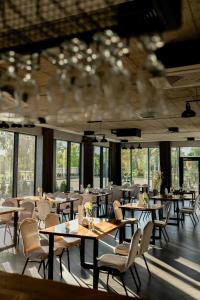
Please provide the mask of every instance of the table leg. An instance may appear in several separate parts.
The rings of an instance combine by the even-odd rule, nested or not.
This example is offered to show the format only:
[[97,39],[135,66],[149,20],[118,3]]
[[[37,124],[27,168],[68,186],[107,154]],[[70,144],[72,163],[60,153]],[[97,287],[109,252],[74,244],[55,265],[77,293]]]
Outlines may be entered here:
[[[152,244],[155,245],[155,226],[153,226],[152,237]],[[154,210],[151,211],[152,217],[152,221],[153,223],[156,218],[156,214]]]
[[98,251],[98,239],[94,239],[93,254],[93,288],[97,289],[98,287],[98,272],[99,274],[98,269],[97,263]]
[[108,195],[105,195],[105,214],[107,218],[108,215]]
[[57,203],[56,210],[56,212],[59,216],[60,212],[60,203]]
[[177,226],[179,226],[179,220],[180,222],[179,215],[179,201],[176,201],[176,208],[177,222]]
[[96,215],[98,219],[99,217],[99,198],[100,198],[97,194],[96,200],[97,198],[97,210]]
[[53,271],[54,255],[54,250],[53,252],[54,246],[54,236],[53,234],[49,234],[49,250],[48,265],[48,279],[53,280]]
[[81,266],[84,267],[85,259],[85,239],[81,239],[80,250],[80,256]]
[[74,205],[73,207],[73,201],[71,201],[70,204],[70,220],[73,220],[74,208],[73,209]]
[[18,231],[17,233],[18,229],[18,211],[15,211],[14,214],[14,230],[13,241],[15,248],[17,244],[17,237]]

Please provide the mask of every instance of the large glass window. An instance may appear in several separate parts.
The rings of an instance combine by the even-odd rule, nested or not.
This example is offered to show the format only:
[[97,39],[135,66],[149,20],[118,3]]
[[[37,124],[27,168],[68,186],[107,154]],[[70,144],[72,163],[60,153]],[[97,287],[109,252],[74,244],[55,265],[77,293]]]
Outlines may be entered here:
[[93,151],[94,151],[93,158],[93,186],[96,188],[100,188],[100,150],[101,148],[97,146],[94,146]]
[[132,152],[132,183],[137,184],[143,185],[144,184],[148,184],[148,149],[146,148],[142,148],[144,149],[137,149],[131,150]]
[[75,190],[79,190],[80,170],[80,144],[78,143],[73,143],[72,141],[71,146],[70,164],[70,190],[74,191]]
[[67,151],[68,143],[65,141],[56,140],[56,183],[55,190],[58,191],[67,192]]
[[108,186],[109,178],[109,173],[108,175],[109,167],[109,148],[107,148],[103,147],[103,187],[104,187]]
[[183,157],[200,157],[200,147],[180,147],[180,156]]
[[121,152],[121,168],[122,180],[122,184],[129,183],[131,183],[132,179],[131,178],[131,162],[130,164],[131,155],[130,155],[131,153],[129,149],[122,149]]
[[179,189],[179,147],[172,147],[171,150],[171,177],[172,187],[176,189]]
[[13,161],[14,141],[14,133],[6,132],[4,131],[0,131],[0,198],[5,198],[12,197],[13,176]]
[[19,138],[18,159],[18,164],[17,185],[17,195],[19,196],[30,195],[34,195],[34,189],[35,167],[35,136],[32,136],[23,134],[19,134]]
[[142,149],[122,149],[121,152],[121,160],[122,180],[122,184],[126,183],[143,185],[144,184],[148,184],[151,189],[153,188],[153,180],[157,173],[160,169],[160,163],[159,148],[144,148]]
[[149,148],[149,183],[150,189],[153,189],[153,182],[155,178],[160,170],[160,159],[159,148]]

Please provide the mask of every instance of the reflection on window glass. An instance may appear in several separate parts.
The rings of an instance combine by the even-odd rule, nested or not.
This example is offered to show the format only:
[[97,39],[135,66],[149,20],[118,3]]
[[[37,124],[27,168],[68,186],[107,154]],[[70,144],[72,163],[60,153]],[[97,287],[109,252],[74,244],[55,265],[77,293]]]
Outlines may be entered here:
[[200,157],[200,147],[180,147],[180,156],[183,157]]
[[153,181],[154,179],[157,175],[160,170],[160,161],[159,148],[149,148],[149,185],[150,189],[153,189]]
[[172,147],[171,150],[171,174],[172,186],[174,189],[178,189],[179,187],[179,148],[177,147]]
[[127,183],[131,183],[131,172],[130,155],[130,150],[128,149],[122,149],[121,152],[121,168],[122,180],[122,184]]
[[72,141],[71,145],[71,149],[70,164],[70,191],[79,190],[79,180],[80,162],[80,144],[78,143],[73,143]]
[[96,188],[100,188],[100,147],[96,146],[94,146],[93,163],[93,186]]
[[108,186],[108,182],[109,180],[108,176],[109,166],[109,149],[104,147],[103,148],[103,187],[104,187]]
[[33,136],[23,134],[19,134],[19,139],[18,160],[18,166],[17,191],[17,195],[19,196],[30,195],[34,195],[34,181],[35,161],[35,137]]
[[148,184],[148,149],[146,148],[142,148],[144,149],[137,149],[131,150],[132,152],[132,180],[134,184],[138,184],[142,185],[144,184]]
[[66,141],[62,141],[56,140],[56,185],[55,189],[56,191],[67,192],[67,147],[68,145]]
[[7,198],[12,196],[13,175],[13,160],[14,140],[14,134],[9,132],[1,131],[0,132],[0,198]]

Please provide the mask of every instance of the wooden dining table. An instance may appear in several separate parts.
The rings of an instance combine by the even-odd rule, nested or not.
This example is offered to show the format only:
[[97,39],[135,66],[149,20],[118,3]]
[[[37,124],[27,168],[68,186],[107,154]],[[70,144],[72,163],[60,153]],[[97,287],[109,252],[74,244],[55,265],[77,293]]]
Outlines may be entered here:
[[14,215],[14,229],[13,240],[13,244],[0,248],[0,252],[1,251],[5,250],[9,248],[16,247],[17,243],[18,227],[18,214],[19,212],[24,210],[24,209],[20,207],[0,206],[0,216],[3,215],[13,213]]
[[[152,221],[156,220],[157,218],[156,212],[157,213],[158,211],[158,215],[159,219],[161,218],[162,214],[162,210],[164,206],[163,204],[148,204],[144,205],[135,203],[129,203],[122,205],[119,207],[123,210],[123,214],[125,215],[125,211],[127,210],[131,211],[132,217],[134,217],[134,212],[137,211],[144,211],[149,212],[151,213]],[[155,244],[155,240],[161,237],[156,237],[155,232],[155,228],[153,228],[152,237],[152,244]],[[125,232],[124,235],[124,239],[126,239],[125,236]]]
[[[49,236],[49,254],[48,279],[53,279],[53,271],[54,269],[53,264],[54,250],[53,252],[54,246],[54,236],[75,237],[81,239],[80,254],[81,262],[81,266],[87,269],[93,269],[93,288],[98,288],[98,274],[97,261],[99,244],[99,240],[111,232],[117,229],[120,231],[120,242],[124,241],[123,240],[123,232],[124,231],[120,230],[124,225],[123,223],[120,223],[113,220],[109,220],[101,218],[94,218],[94,226],[93,230],[89,229],[84,226],[79,224],[77,219],[44,229],[40,230],[40,233],[45,234]],[[85,261],[85,240],[93,240],[93,257],[92,262],[89,263]]]

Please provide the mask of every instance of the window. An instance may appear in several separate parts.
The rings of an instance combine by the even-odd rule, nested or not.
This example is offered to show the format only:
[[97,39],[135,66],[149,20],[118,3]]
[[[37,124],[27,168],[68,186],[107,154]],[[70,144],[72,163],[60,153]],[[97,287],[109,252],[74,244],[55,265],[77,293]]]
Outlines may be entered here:
[[172,187],[176,189],[179,189],[179,147],[172,147],[171,150],[171,175]]
[[70,190],[74,191],[75,190],[79,190],[80,178],[80,144],[78,143],[73,143],[72,141],[71,145],[70,158]]
[[121,152],[121,168],[122,180],[122,184],[127,183],[127,182],[130,183],[132,182],[131,165],[130,160],[131,162],[131,150],[127,149],[122,149]]
[[148,184],[148,149],[146,148],[142,148],[144,149],[137,149],[131,150],[132,152],[132,183],[137,184],[142,184],[140,185],[147,184]]
[[62,141],[56,140],[56,181],[55,191],[67,192],[67,152],[68,144],[66,141]]
[[160,153],[159,148],[149,148],[149,183],[150,189],[154,190],[153,189],[153,181],[160,170]]
[[108,186],[109,178],[108,174],[109,168],[109,148],[107,148],[103,147],[103,188],[107,186]]
[[93,186],[96,188],[100,188],[100,150],[101,148],[97,146],[94,146],[93,163]]
[[80,165],[81,155],[81,143],[63,141],[59,140],[56,140],[56,151],[55,156],[56,154],[55,165],[55,185],[54,190],[57,191],[66,192],[70,191],[79,190],[80,178],[80,169],[81,163]]
[[156,174],[160,169],[160,163],[159,148],[144,148],[142,149],[122,149],[121,152],[121,162],[122,180],[122,184],[126,183],[143,185],[144,184],[148,184],[151,189],[153,189],[153,179]]
[[35,136],[26,135],[24,134],[19,134],[19,139],[18,158],[18,162],[17,183],[17,195],[19,196],[30,195],[34,195],[35,169]]
[[180,147],[180,157],[200,157],[200,147]]
[[5,198],[12,197],[13,177],[13,164],[14,144],[14,133],[7,132],[3,131],[0,131],[0,198]]

